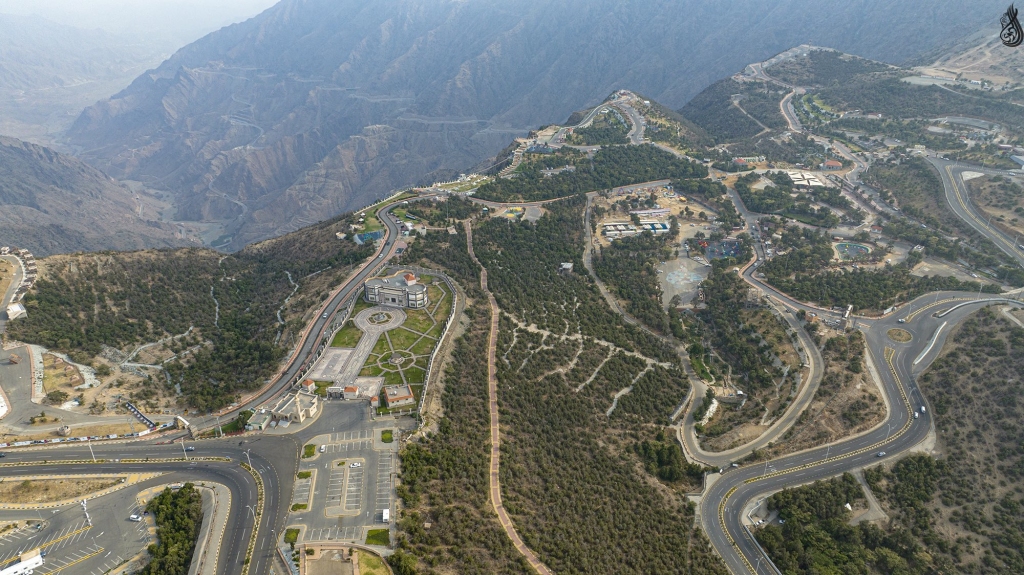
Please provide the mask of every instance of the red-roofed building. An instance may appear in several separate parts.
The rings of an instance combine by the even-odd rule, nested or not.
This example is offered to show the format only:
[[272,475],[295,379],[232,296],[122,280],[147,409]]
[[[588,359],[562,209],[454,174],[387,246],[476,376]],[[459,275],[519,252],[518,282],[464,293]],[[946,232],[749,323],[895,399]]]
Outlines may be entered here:
[[312,380],[307,379],[300,383],[300,388],[301,390],[312,394],[316,392],[316,383]]
[[822,169],[828,171],[833,171],[838,170],[842,168],[842,163],[838,161],[830,159],[825,161],[822,165]]

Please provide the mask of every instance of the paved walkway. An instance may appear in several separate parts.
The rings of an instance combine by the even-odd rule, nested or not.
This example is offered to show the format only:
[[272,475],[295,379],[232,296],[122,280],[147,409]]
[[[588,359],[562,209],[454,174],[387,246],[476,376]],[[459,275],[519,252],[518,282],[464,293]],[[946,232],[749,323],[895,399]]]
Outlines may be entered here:
[[499,309],[493,295],[489,290],[487,284],[487,270],[476,258],[472,242],[472,226],[467,220],[464,224],[467,235],[467,244],[469,253],[474,262],[481,267],[481,288],[487,295],[491,314],[488,344],[488,392],[489,400],[491,449],[489,478],[491,503],[504,530],[518,551],[523,555],[534,570],[543,575],[550,575],[550,571],[525,544],[519,536],[506,511],[503,506],[499,476],[500,462],[500,438],[499,417],[497,400],[496,352],[499,316]]
[[[406,318],[405,312],[398,308],[379,306],[374,306],[358,313],[353,320],[356,327],[364,332],[356,346],[345,359],[345,363],[336,376],[331,376],[325,373],[321,376],[331,379],[338,385],[352,385],[375,346],[381,334],[389,330],[395,329],[403,324]],[[390,315],[390,319],[383,323],[372,323],[371,317],[382,312]],[[314,367],[314,373],[319,369],[319,365]]]

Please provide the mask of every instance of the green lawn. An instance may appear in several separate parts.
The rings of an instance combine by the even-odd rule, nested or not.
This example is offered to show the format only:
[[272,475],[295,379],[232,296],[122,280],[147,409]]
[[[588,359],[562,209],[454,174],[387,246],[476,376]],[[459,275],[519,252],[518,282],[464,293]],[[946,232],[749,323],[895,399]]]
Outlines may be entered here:
[[393,443],[393,430],[388,429],[386,430],[382,430],[381,434],[381,438],[382,442],[387,443]]
[[402,327],[399,327],[388,332],[387,335],[391,342],[391,345],[394,350],[407,350],[420,339],[421,335]]
[[400,371],[388,371],[383,374],[384,376],[385,384],[390,385],[399,385],[404,383]]
[[327,393],[326,389],[335,383],[331,381],[314,381],[315,385],[315,393],[321,397],[326,397]]
[[442,323],[446,322],[449,314],[450,314],[453,300],[448,290],[442,285],[438,287],[444,292],[445,296],[443,300],[440,300],[440,305],[438,305],[434,312],[434,317],[438,323]]
[[427,355],[431,353],[436,342],[435,340],[425,337],[420,339],[420,340],[408,350],[415,355]]
[[348,320],[342,329],[338,331],[331,343],[331,347],[351,348],[355,346],[363,335],[364,332],[360,330],[353,324],[352,320]]
[[402,326],[417,332],[424,333],[434,325],[434,321],[432,321],[429,314],[424,310],[406,310],[406,319]]
[[368,302],[360,296],[357,300],[353,308],[352,315],[353,317],[359,313],[359,312],[372,307],[377,304]]
[[390,541],[389,536],[389,529],[374,529],[368,531],[365,543],[368,545],[377,545],[384,546],[388,545]]
[[300,530],[296,528],[292,528],[290,529],[286,529],[284,537],[284,542],[294,546],[297,540]]
[[385,337],[380,337],[378,340],[371,353],[378,355],[384,354],[393,351],[389,345]]
[[377,217],[371,213],[367,213],[364,223],[364,227],[359,233],[367,233],[379,230],[383,228],[383,225]]
[[405,376],[407,383],[423,383],[425,380],[426,372],[424,369],[417,367],[412,367],[404,370]]
[[359,375],[363,377],[373,377],[381,375],[384,371],[382,368],[375,364],[364,366],[360,372]]
[[444,328],[444,324],[439,322],[432,328],[424,334],[435,339],[439,339]]
[[308,444],[304,446],[303,451],[302,458],[310,458],[314,456],[316,451],[316,446],[312,444]]
[[312,473],[311,471],[302,471],[297,474],[297,478],[300,479],[307,479],[311,477]]

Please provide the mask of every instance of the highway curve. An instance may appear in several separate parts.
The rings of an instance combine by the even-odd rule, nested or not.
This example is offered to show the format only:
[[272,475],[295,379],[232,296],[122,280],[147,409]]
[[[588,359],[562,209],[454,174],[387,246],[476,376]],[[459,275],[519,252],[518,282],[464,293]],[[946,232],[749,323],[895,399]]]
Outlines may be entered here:
[[1012,258],[1020,265],[1024,266],[1024,251],[1019,247],[1019,243],[992,225],[981,214],[980,210],[970,201],[966,184],[963,179],[963,172],[972,171],[992,175],[1011,175],[1008,171],[961,165],[955,162],[928,155],[927,160],[938,172],[943,185],[948,205],[957,216],[977,231],[989,239],[1001,250]]
[[[183,454],[181,445],[129,444],[93,444],[92,449],[99,463],[77,463],[69,465],[53,463],[59,461],[90,461],[92,456],[87,446],[58,446],[29,450],[6,451],[7,456],[0,465],[0,478],[34,474],[161,472],[174,473],[189,481],[208,480],[224,484],[231,492],[232,503],[219,555],[218,573],[238,575],[242,572],[245,555],[253,530],[252,514],[247,506],[257,506],[257,486],[251,474],[240,466],[240,462],[249,460],[262,478],[265,496],[263,513],[258,527],[257,538],[249,572],[255,575],[268,573],[276,551],[277,534],[283,533],[287,510],[281,503],[290,501],[292,469],[295,452],[294,442],[284,438],[260,438],[258,444],[250,441],[243,445],[251,448],[248,457],[237,439],[205,441],[200,449],[190,455],[227,458],[231,461],[181,461]],[[287,450],[291,457],[282,459],[277,455]]]
[[[340,306],[355,292],[361,288],[364,281],[392,258],[399,234],[397,225],[389,212],[396,203],[392,202],[379,208],[376,215],[383,223],[386,234],[379,249],[372,258],[365,263],[334,291],[325,305],[321,308],[306,330],[301,342],[275,380],[253,395],[244,399],[237,405],[217,414],[221,417],[231,417],[243,411],[267,402],[298,381],[298,375],[309,363],[312,357],[322,348],[328,344],[325,338],[330,335],[327,329]],[[215,428],[216,422],[206,421],[201,424],[193,421],[199,429]]]
[[[936,358],[951,327],[981,307],[995,300],[1013,305],[1024,305],[1019,301],[987,297],[977,301],[977,294],[962,292],[943,292],[921,296],[900,313],[874,322],[864,331],[870,359],[880,377],[889,412],[885,421],[866,433],[841,441],[766,462],[729,470],[707,489],[701,503],[701,524],[710,540],[733,573],[773,572],[767,559],[742,522],[749,503],[760,497],[786,488],[828,478],[898,456],[922,442],[934,429],[931,409],[915,420],[912,416],[925,402],[914,378]],[[888,339],[885,332],[896,326],[909,330],[916,336],[911,342],[902,344]],[[945,316],[938,317],[940,312],[951,309]],[[906,323],[898,323],[899,318],[907,319]]]

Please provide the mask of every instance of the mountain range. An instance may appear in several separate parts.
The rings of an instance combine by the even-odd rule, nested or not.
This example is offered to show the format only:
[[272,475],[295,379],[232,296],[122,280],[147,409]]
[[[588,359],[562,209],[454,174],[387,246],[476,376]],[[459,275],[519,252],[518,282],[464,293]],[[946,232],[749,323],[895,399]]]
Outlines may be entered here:
[[113,34],[99,29],[85,29],[57,23],[38,16],[0,14],[0,134],[47,145],[55,143],[57,137],[67,130],[84,108],[124,88],[137,76],[166,58],[176,47],[166,43],[149,41],[143,37]]
[[634,2],[568,0],[556,3],[485,0],[285,0],[250,20],[221,29],[185,47],[114,96],[86,109],[69,130],[69,141],[88,162],[117,178],[137,180],[173,194],[179,221],[221,222],[225,249],[235,249],[357,207],[396,188],[453,175],[492,156],[532,126],[560,121],[576,110],[599,101],[614,89],[628,87],[677,108],[714,80],[805,41],[885,61],[915,57],[951,37],[970,33],[1003,11],[995,1],[942,0],[922,6],[868,1],[781,0],[776,2],[705,3],[698,0]]
[[186,246],[186,240],[180,239],[174,225],[143,219],[140,212],[147,216],[150,198],[134,193],[127,187],[74,157],[35,144],[0,136],[0,224],[0,245],[12,245],[28,249],[37,256],[84,250],[127,250],[154,247]]

